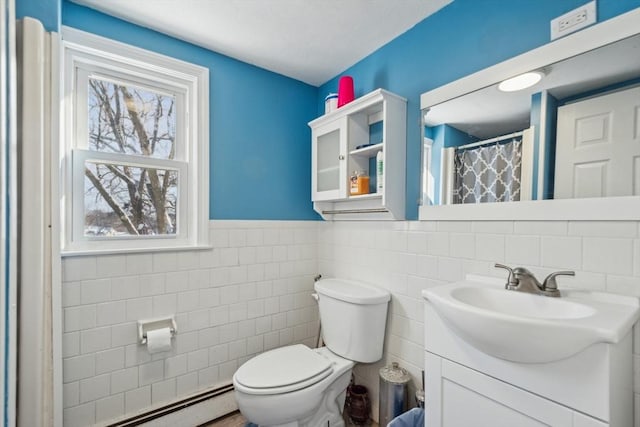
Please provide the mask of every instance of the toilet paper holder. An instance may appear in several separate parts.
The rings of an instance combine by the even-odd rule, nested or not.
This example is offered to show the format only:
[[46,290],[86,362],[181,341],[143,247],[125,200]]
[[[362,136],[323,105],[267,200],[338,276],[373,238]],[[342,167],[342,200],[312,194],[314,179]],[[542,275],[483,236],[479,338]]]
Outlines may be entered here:
[[167,317],[151,319],[141,320],[138,321],[138,341],[141,345],[145,345],[147,342],[147,331],[165,328],[169,327],[172,339],[177,332],[177,325],[174,317],[172,315],[171,317]]

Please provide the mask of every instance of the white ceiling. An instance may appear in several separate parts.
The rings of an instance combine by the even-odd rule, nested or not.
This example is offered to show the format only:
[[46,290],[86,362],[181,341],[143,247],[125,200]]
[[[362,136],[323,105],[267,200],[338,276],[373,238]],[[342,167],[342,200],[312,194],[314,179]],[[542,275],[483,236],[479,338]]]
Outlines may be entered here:
[[449,3],[454,0],[134,0],[71,0],[77,3],[158,31],[260,67],[318,86],[340,73]]

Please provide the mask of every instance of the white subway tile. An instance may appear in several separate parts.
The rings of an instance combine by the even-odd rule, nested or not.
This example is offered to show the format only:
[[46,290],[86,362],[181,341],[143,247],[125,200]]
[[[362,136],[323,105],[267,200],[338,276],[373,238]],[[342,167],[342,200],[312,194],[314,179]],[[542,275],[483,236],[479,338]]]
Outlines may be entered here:
[[256,287],[255,283],[246,283],[237,286],[238,288],[238,297],[239,301],[245,301],[252,300],[256,298]]
[[213,346],[218,344],[220,339],[219,330],[220,329],[212,327],[213,328],[208,328],[198,331],[198,345],[199,349],[206,348]]
[[243,247],[239,249],[238,255],[239,263],[245,265],[254,264],[257,259],[257,251],[255,247]]
[[390,245],[389,249],[393,251],[397,251],[406,252],[407,250],[407,233],[402,231],[394,231],[390,233]]
[[126,271],[127,275],[149,274],[153,272],[153,254],[130,254],[126,256]]
[[176,335],[174,339],[174,344],[176,349],[176,353],[179,354],[187,353],[196,350],[198,347],[198,334],[196,330],[192,332],[182,332]]
[[96,401],[96,421],[98,422],[112,420],[123,416],[125,407],[124,394],[117,394]]
[[158,273],[175,271],[178,270],[178,258],[176,252],[157,252],[152,255],[153,259],[153,272]]
[[89,354],[80,356],[67,358],[63,360],[63,380],[65,383],[87,378],[91,377],[95,375],[95,358],[93,354]]
[[264,277],[266,280],[277,279],[280,277],[280,265],[281,264],[273,262],[275,263],[268,263],[264,265],[265,269],[265,273]]
[[195,330],[202,329],[209,327],[209,310],[198,310],[194,311],[190,311],[187,315],[187,325],[185,330],[191,331]]
[[125,348],[125,366],[130,367],[137,366],[151,361],[151,356],[147,350],[147,347],[139,344],[136,341],[136,344],[127,345]]
[[81,282],[63,282],[62,285],[62,306],[67,307],[76,306],[81,304]]
[[248,275],[247,272],[247,266],[237,266],[229,268],[229,284],[237,284],[246,283]]
[[241,340],[235,341],[228,344],[229,359],[236,359],[243,356],[247,355],[247,342],[245,338]]
[[219,382],[227,382],[231,380],[239,365],[236,360],[231,360],[231,361],[223,363],[219,365]]
[[293,342],[293,329],[291,328],[287,328],[279,331],[279,344],[280,346],[284,346],[291,345]]
[[125,351],[124,347],[118,347],[111,349],[96,353],[96,374],[101,374],[119,370],[124,369],[125,365]]
[[524,266],[534,266],[540,264],[540,238],[539,236],[507,235],[506,238],[506,246],[505,261],[512,264],[516,264]]
[[255,318],[264,316],[265,312],[264,305],[264,300],[252,300],[254,301],[249,301],[247,307],[247,313],[249,318]]
[[199,292],[197,290],[184,292],[178,294],[178,302],[177,306],[178,312],[189,312],[197,309],[199,305],[198,296],[199,298]]
[[209,365],[217,365],[226,361],[229,360],[229,344],[222,344],[209,348]]
[[111,347],[111,327],[101,327],[82,331],[80,335],[80,345],[82,354],[93,353],[101,350],[105,350]]
[[468,233],[460,234],[462,233],[450,233],[449,237],[450,245],[449,254],[453,257],[464,258],[471,259],[475,257],[475,235]]
[[247,303],[245,302],[234,304],[229,305],[229,322],[236,322],[242,320],[247,319],[248,314],[247,307]]
[[138,376],[139,385],[143,386],[154,383],[160,381],[164,378],[164,360],[158,360],[143,364],[138,367],[138,371],[139,377]]
[[129,344],[133,344],[137,342],[137,323],[133,322],[129,322],[131,323],[126,323],[112,326],[112,337],[111,335],[112,342],[112,346],[124,346]]
[[98,279],[94,280],[81,281],[81,304],[88,304],[100,302],[108,302],[111,298],[111,279]]
[[208,349],[202,349],[200,350],[194,351],[187,354],[188,359],[187,362],[187,368],[188,372],[192,372],[207,367],[209,363],[208,358],[209,353]]
[[168,293],[177,293],[189,290],[189,276],[188,272],[184,271],[178,271],[176,272],[171,272],[165,273],[165,291]]
[[138,386],[138,366],[116,371],[111,373],[111,393],[115,394],[136,389]]
[[220,256],[219,251],[215,249],[210,249],[212,250],[207,250],[199,251],[199,267],[208,269],[213,268],[220,266]]
[[500,234],[476,234],[476,240],[475,238],[476,248],[475,254],[477,259],[503,263],[505,259],[505,251],[506,243],[505,236]]
[[79,398],[79,381],[63,384],[63,407],[66,408],[75,406],[80,403]]
[[514,227],[514,223],[510,221],[473,221],[472,224],[472,232],[477,233],[508,234],[513,233]]
[[207,289],[203,289],[199,290],[199,308],[210,308],[218,305],[220,301],[220,288],[209,288]]
[[201,388],[208,388],[218,383],[219,379],[219,370],[218,366],[211,366],[198,371],[198,383]]
[[637,237],[638,229],[636,222],[616,221],[573,221],[569,223],[569,234],[588,237],[627,238],[632,238]]
[[146,298],[140,298],[130,299],[126,301],[126,321],[136,321],[151,318],[153,314],[153,302],[152,298],[148,297]]
[[97,268],[97,277],[114,277],[127,275],[126,266],[126,255],[101,255],[96,258]]
[[191,290],[207,288],[211,285],[210,269],[199,269],[197,270],[190,270],[188,273],[188,286]]
[[176,378],[170,378],[170,379],[152,384],[152,403],[156,404],[164,402],[167,402],[176,398]]
[[62,263],[63,277],[63,281],[67,282],[93,279],[97,277],[97,268],[96,257],[65,257]]
[[633,240],[629,239],[620,239],[598,238],[587,237],[583,239],[583,269],[587,271],[607,273],[619,275],[631,275],[633,271]]
[[225,324],[229,322],[229,306],[225,305],[226,306],[221,306],[210,309],[210,326],[216,326]]
[[238,322],[238,337],[241,338],[247,338],[247,337],[255,335],[255,320],[253,319],[248,319],[250,320],[246,320]]
[[219,335],[220,343],[227,343],[238,339],[238,323],[230,323],[225,325],[219,326]]
[[440,257],[438,260],[438,279],[449,282],[457,281],[463,279],[463,275],[462,260],[456,258],[452,258]]
[[198,387],[198,376],[197,372],[193,372],[177,377],[176,381],[177,385],[176,390],[178,396],[182,396],[193,393]]
[[631,277],[611,275],[607,275],[607,282],[606,287],[608,292],[609,292],[638,297],[640,297],[640,278],[636,277]]
[[220,266],[235,266],[239,264],[239,259],[238,248],[233,247],[231,248],[223,248],[219,250],[220,256]]
[[472,223],[469,221],[438,221],[436,224],[437,231],[446,232],[451,232],[464,233],[472,231]]
[[427,242],[427,254],[431,255],[442,256],[449,256],[449,233],[443,232],[426,232]]
[[436,278],[438,273],[437,274],[438,264],[438,258],[435,256],[418,256],[416,259],[416,275],[426,278]]
[[582,239],[577,237],[567,237],[543,236],[541,239],[541,254],[542,258],[541,262],[543,267],[551,267],[565,269],[579,270],[582,266]]
[[279,332],[277,331],[273,331],[275,332],[268,333],[264,335],[264,349],[265,351],[273,349],[278,347],[279,345]]
[[84,403],[96,400],[109,395],[110,393],[110,376],[106,374],[104,375],[100,375],[90,378],[84,379],[80,381],[80,403]]
[[247,280],[253,282],[259,282],[265,279],[265,268],[263,264],[254,264],[247,266]]
[[246,246],[260,246],[264,244],[264,233],[262,229],[248,229],[246,232]]
[[126,320],[126,305],[125,301],[116,301],[114,302],[110,302],[98,304],[96,306],[96,325],[99,326],[111,325],[121,323]]
[[123,300],[127,299],[136,298],[140,296],[140,289],[139,276],[126,276],[112,279],[111,290],[112,288],[111,299],[114,300]]
[[568,231],[568,221],[514,221],[514,234],[539,235],[559,235],[557,236],[567,235]]
[[156,317],[169,316],[175,314],[177,311],[177,294],[167,294],[165,295],[158,295],[153,297],[153,316]]
[[165,292],[165,274],[151,274],[149,275],[144,275],[139,277],[140,287],[140,296],[150,296],[162,294]]
[[165,368],[164,377],[167,378],[177,377],[186,373],[187,373],[187,354],[181,354],[176,356],[165,358]]
[[80,355],[80,336],[79,332],[74,332],[70,333],[63,333],[62,354],[63,358],[65,358]]
[[220,304],[233,304],[239,302],[239,291],[237,286],[227,286],[220,288]]
[[179,270],[193,270],[199,268],[200,264],[200,257],[198,252],[192,251],[182,251],[177,253],[177,266]]
[[149,407],[151,404],[151,387],[148,385],[143,387],[132,390],[126,392],[125,397],[125,413],[133,413]]
[[76,406],[71,408],[64,409],[63,414],[63,423],[65,427],[84,427],[95,424],[95,402],[90,402],[85,404]]

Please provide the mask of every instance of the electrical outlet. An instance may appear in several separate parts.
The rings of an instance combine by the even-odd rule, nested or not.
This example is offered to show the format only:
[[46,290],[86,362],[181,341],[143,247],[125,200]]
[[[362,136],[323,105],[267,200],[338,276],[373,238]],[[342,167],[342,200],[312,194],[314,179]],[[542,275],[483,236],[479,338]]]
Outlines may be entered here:
[[596,0],[591,1],[591,2],[577,8],[563,15],[556,18],[551,21],[551,40],[567,35],[583,28],[596,22]]

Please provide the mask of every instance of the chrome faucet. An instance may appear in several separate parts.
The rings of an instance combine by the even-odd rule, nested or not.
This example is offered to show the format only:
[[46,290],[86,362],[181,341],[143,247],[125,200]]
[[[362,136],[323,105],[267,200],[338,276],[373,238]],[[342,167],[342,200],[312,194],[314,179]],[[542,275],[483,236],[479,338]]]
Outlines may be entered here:
[[561,295],[557,286],[556,277],[561,275],[574,276],[575,271],[560,271],[549,274],[542,283],[537,280],[533,273],[523,267],[512,268],[508,266],[496,263],[494,267],[505,269],[509,272],[507,283],[505,285],[505,289],[542,295],[552,297],[560,297]]

